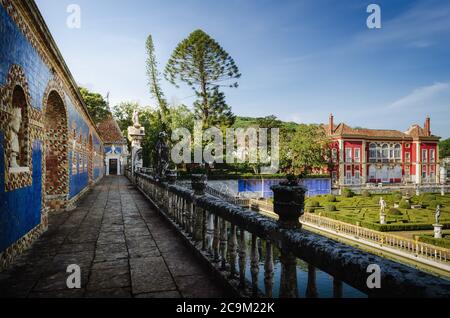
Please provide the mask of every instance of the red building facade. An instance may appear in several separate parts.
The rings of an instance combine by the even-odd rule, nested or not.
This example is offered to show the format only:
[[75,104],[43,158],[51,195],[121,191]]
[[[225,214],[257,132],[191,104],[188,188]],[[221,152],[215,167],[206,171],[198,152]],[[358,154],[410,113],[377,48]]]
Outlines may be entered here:
[[416,124],[411,126],[406,132],[402,132],[394,130],[362,129],[351,128],[344,123],[334,125],[334,117],[330,114],[329,124],[324,126],[328,135],[332,140],[332,157],[333,167],[332,174],[334,183],[340,185],[353,185],[380,184],[430,184],[439,183],[439,137],[432,135],[430,118],[427,118],[423,127]]

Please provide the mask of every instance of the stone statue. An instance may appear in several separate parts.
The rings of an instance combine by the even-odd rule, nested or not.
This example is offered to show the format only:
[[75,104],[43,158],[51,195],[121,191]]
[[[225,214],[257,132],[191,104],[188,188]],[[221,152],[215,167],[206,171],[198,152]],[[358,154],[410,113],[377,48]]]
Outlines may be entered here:
[[10,143],[10,158],[9,167],[12,168],[18,168],[19,164],[16,162],[19,157],[20,153],[19,135],[22,119],[22,114],[20,108],[14,108],[13,111],[11,120],[9,124],[8,138]]
[[167,169],[168,169],[170,161],[169,154],[169,149],[166,143],[167,134],[163,131],[159,133],[158,140],[156,146],[156,152],[154,160],[156,178],[159,179],[163,179],[165,175]]
[[384,215],[385,214],[385,210],[387,206],[386,201],[381,197],[379,202],[380,206],[380,215]]
[[137,128],[141,127],[140,123],[139,122],[139,112],[136,108],[133,112],[132,120],[133,122],[133,126]]
[[441,212],[440,211],[440,206],[438,205],[436,209],[435,216],[435,220],[436,224],[439,224]]

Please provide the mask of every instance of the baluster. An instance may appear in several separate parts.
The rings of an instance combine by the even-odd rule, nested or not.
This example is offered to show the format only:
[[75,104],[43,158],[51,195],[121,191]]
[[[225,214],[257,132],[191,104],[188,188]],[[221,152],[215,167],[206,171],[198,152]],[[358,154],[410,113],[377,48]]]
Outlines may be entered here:
[[195,201],[194,203],[194,208],[193,206],[194,212],[194,240],[197,242],[202,242],[203,240],[203,214],[204,214],[201,208],[196,205],[195,206]]
[[273,249],[272,244],[270,241],[266,241],[266,248],[265,267],[264,265],[265,274],[264,272],[265,279],[264,279],[266,295],[267,297],[272,298],[273,296],[273,280],[274,274],[273,253]]
[[220,221],[219,217],[217,215],[213,215],[214,221],[213,219],[214,225],[213,223],[214,229],[213,248],[214,260],[215,262],[219,262],[220,260],[220,226],[219,228]]
[[212,256],[213,254],[213,246],[214,228],[214,218],[213,220],[214,215],[210,212],[209,211],[205,211],[205,217],[206,241],[206,249]]
[[230,276],[231,278],[235,278],[237,273],[236,269],[237,253],[237,229],[235,225],[231,224],[230,235],[228,242],[229,264],[230,262]]
[[246,244],[245,237],[246,239],[245,231],[244,229],[240,229],[239,242],[239,271],[240,285],[239,283],[240,288],[244,289],[246,286],[245,272],[247,259],[247,253]]
[[258,281],[259,267],[259,263],[260,257],[258,249],[258,237],[252,233],[251,259],[251,263],[252,285],[252,289],[253,297],[257,297],[258,293]]
[[228,233],[227,232],[227,222],[225,219],[221,219],[220,241],[220,245],[221,263],[221,270],[225,270],[226,269],[227,255],[227,241],[228,243],[227,237]]
[[193,237],[193,230],[194,232],[193,225],[193,206],[192,202],[188,202],[187,205],[188,224],[188,232],[189,236]]

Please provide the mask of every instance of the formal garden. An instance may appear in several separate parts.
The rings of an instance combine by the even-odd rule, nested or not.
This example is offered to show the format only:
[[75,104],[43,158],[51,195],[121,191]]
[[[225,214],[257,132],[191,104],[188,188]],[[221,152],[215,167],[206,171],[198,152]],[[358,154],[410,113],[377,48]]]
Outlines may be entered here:
[[[374,195],[364,191],[362,195],[355,195],[350,189],[344,189],[341,196],[328,195],[318,196],[312,198],[308,198],[305,203],[305,213],[313,213],[347,223],[383,232],[406,231],[422,231],[433,230],[433,224],[436,223],[435,218],[436,206],[440,206],[441,215],[440,222],[446,229],[450,228],[450,194],[444,195],[427,193],[419,195],[403,195],[399,192],[395,192],[391,194],[379,195]],[[450,247],[450,231],[445,230],[443,239],[437,240],[430,234],[419,235],[418,240],[446,247]],[[387,208],[385,212],[387,215],[387,224],[380,224],[380,207],[379,202],[381,197],[387,202]]]

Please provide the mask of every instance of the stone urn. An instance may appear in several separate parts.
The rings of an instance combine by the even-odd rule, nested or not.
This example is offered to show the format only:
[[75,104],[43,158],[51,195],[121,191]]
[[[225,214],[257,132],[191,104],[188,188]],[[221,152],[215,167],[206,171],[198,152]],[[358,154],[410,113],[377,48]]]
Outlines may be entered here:
[[304,201],[307,190],[304,186],[299,185],[297,180],[290,179],[286,182],[271,187],[271,189],[274,193],[274,211],[279,217],[278,223],[283,228],[290,229],[301,228],[301,225],[299,221],[300,216],[304,214]]
[[202,195],[206,192],[205,191],[207,184],[207,175],[205,174],[192,174],[191,177],[191,182],[192,188],[194,191],[195,195]]
[[175,184],[175,183],[177,179],[177,171],[175,170],[167,170],[165,174],[166,179],[169,184]]

